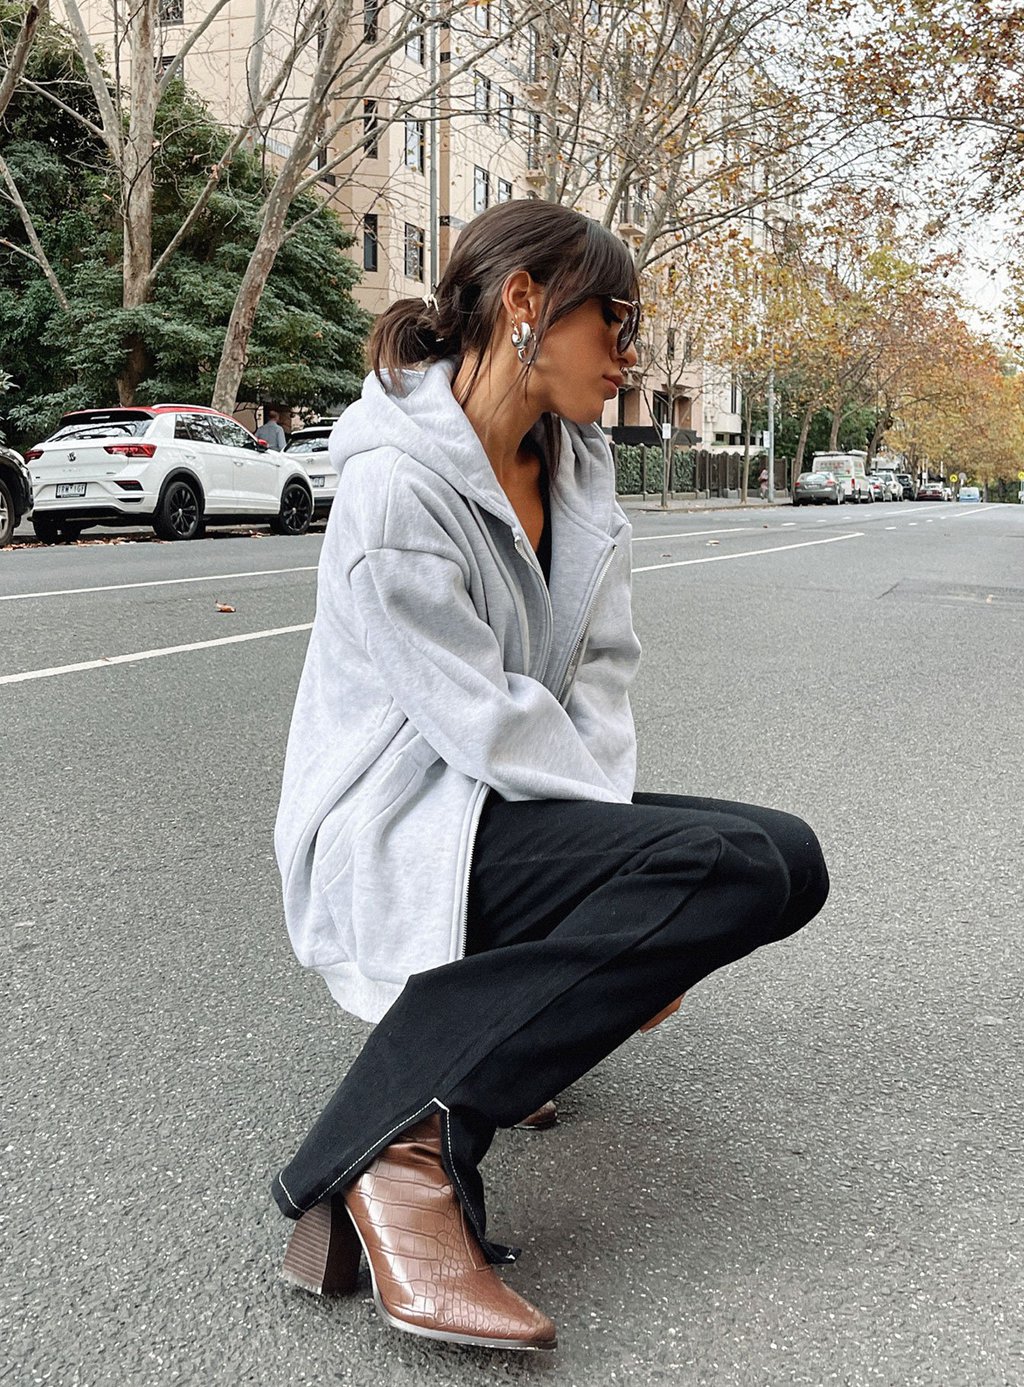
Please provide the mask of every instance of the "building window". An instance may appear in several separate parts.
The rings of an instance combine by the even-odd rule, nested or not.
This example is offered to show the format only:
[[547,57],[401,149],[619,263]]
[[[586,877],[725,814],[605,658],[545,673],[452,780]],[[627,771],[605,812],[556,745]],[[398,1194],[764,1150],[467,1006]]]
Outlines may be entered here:
[[476,21],[479,28],[486,31],[490,31],[492,19],[491,14],[491,5],[490,0],[474,0],[474,6],[476,17]]
[[737,378],[734,373],[730,380],[730,408],[729,412],[734,414],[739,412],[740,408],[740,392]]
[[377,214],[366,213],[363,218],[363,268],[367,271],[377,271],[379,260],[379,245],[378,218]]
[[654,391],[652,395],[652,414],[656,425],[660,426],[669,420],[670,416],[669,409],[669,398],[666,392]]
[[500,178],[497,181],[497,185],[496,202],[501,203],[508,202],[513,200],[514,192],[511,181]]
[[407,277],[422,281],[424,277],[424,260],[425,240],[423,228],[406,223],[404,230],[404,270]]
[[474,96],[474,110],[483,122],[489,122],[490,118],[492,82],[490,78],[474,70],[473,76]]
[[380,125],[378,109],[378,101],[374,99],[363,99],[363,123],[364,147],[366,158],[377,159],[379,155],[379,131]]
[[675,357],[676,347],[676,329],[673,327],[669,327],[666,332],[666,356],[669,361],[673,361]]
[[374,43],[378,41],[379,35],[379,23],[382,0],[364,0],[363,19],[363,34],[365,42]]
[[505,135],[511,137],[513,132],[514,112],[514,97],[512,92],[500,87],[498,97],[498,117],[497,121],[500,131]]
[[[162,54],[157,63],[157,71],[162,74],[174,63],[177,55],[173,54]],[[177,66],[175,77],[179,81],[184,82],[185,78],[185,64],[184,61]]]
[[423,174],[425,167],[425,148],[426,144],[425,121],[413,119],[406,119],[405,126],[405,166]]
[[184,0],[159,0],[159,22],[164,25],[182,25],[184,21]]
[[687,331],[684,337],[683,358],[685,363],[689,363],[693,361],[694,357],[694,343],[692,333]]
[[531,113],[529,120],[529,134],[527,154],[528,168],[532,170],[540,169],[541,163],[542,129],[542,119],[540,113]]
[[475,165],[474,170],[474,187],[473,200],[474,212],[478,213],[486,210],[490,202],[490,176],[488,170]]
[[528,82],[536,82],[540,79],[539,62],[539,39],[538,30],[532,25],[528,25],[526,32],[527,49],[526,60],[526,74]]
[[[406,56],[421,66],[425,65],[426,58],[425,45],[425,35],[422,30],[418,33],[411,34],[407,39],[405,47]],[[415,14],[413,18],[413,26],[419,28],[424,22],[423,15]]]

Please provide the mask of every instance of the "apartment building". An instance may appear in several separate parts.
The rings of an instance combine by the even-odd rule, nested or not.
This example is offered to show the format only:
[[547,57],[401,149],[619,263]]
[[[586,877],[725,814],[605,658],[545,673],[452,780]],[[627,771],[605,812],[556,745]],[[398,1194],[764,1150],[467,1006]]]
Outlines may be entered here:
[[[599,63],[579,63],[572,83],[563,80],[574,53],[571,36],[589,31],[605,45],[616,19],[598,0],[575,0],[553,7],[549,0],[481,0],[449,6],[445,24],[432,21],[438,10],[407,0],[364,0],[349,18],[350,32],[331,100],[323,112],[322,141],[309,177],[356,237],[351,252],[363,270],[355,298],[373,313],[398,297],[426,295],[441,276],[460,229],[491,204],[522,197],[555,196],[600,219],[609,205],[614,141],[604,134],[621,115],[622,87],[606,80]],[[272,160],[286,156],[304,117],[320,51],[324,11],[303,0],[159,0],[160,32],[158,64],[165,68],[184,52],[182,75],[227,126],[236,125],[287,64],[287,80],[280,83],[251,136]],[[670,422],[677,442],[724,448],[739,443],[741,426],[739,390],[728,374],[700,359],[684,324],[662,321],[655,310],[641,345],[645,354],[631,382],[607,408],[603,424],[621,438],[652,440]],[[618,190],[612,230],[631,246],[642,242],[651,208],[645,184],[637,178]],[[87,21],[127,84],[126,44],[117,44],[117,0],[86,0]],[[644,74],[637,70],[629,81],[639,91]]]

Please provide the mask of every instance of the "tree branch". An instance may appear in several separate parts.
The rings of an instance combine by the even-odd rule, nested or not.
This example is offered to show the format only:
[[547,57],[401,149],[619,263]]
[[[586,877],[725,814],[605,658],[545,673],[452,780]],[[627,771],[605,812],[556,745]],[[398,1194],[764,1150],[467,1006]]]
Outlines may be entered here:
[[52,268],[37,234],[31,217],[20,194],[13,176],[4,158],[0,155],[0,176],[7,187],[11,200],[16,207],[34,253],[33,257],[39,265],[65,314],[70,312],[70,304]]

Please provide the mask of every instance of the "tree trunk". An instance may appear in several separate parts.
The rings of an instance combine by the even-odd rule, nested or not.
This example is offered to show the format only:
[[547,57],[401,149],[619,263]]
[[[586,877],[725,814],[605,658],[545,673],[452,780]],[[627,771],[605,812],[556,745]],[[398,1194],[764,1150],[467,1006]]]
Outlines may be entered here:
[[888,419],[886,411],[877,415],[875,428],[870,439],[867,452],[866,467],[870,470],[880,444],[888,425]]
[[285,238],[289,209],[316,150],[329,94],[349,31],[349,6],[339,4],[332,8],[324,31],[309,96],[292,140],[291,150],[280,169],[267,198],[260,230],[237,293],[228,324],[212,396],[212,406],[230,414],[236,407],[238,393],[245,367],[249,341],[265,285]]
[[814,411],[813,403],[809,403],[806,407],[802,420],[800,432],[792,467],[793,482],[804,468],[804,457],[809,430]]
[[838,451],[838,439],[843,413],[843,399],[842,392],[838,391],[833,406],[829,445],[829,451]]
[[[211,402],[214,408],[230,414],[235,409],[239,390],[246,363],[248,345],[265,285],[284,239],[287,215],[291,200],[291,188],[283,187],[279,178],[268,200],[258,240],[247,266],[233,306],[226,333]],[[301,174],[301,169],[295,169],[295,182]]]
[[[130,18],[129,36],[132,73],[128,128],[124,144],[122,172],[123,260],[123,308],[138,308],[149,299],[152,246],[154,181],[153,169],[155,120],[157,97],[157,0],[139,0]],[[116,381],[121,405],[133,405],[138,386],[148,372],[149,354],[143,337],[133,332],[122,342],[127,356]]]

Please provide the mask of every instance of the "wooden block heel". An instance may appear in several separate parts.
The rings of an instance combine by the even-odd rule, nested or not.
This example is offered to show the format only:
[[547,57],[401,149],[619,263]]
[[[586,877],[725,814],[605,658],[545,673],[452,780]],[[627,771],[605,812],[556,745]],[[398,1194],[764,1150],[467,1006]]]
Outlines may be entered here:
[[282,1279],[318,1295],[338,1295],[351,1293],[356,1287],[361,1249],[359,1240],[343,1201],[324,1200],[302,1215],[295,1225],[284,1258],[281,1271]]

